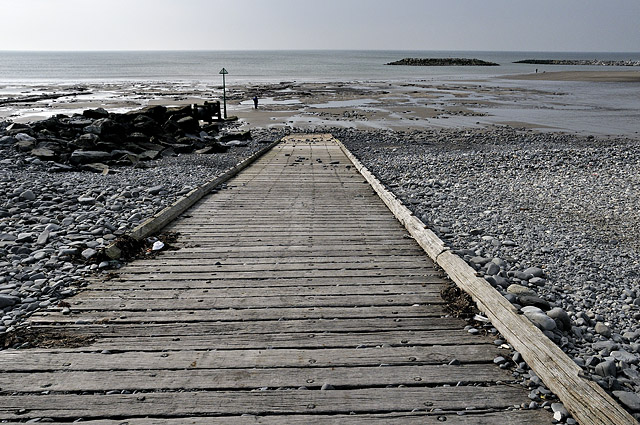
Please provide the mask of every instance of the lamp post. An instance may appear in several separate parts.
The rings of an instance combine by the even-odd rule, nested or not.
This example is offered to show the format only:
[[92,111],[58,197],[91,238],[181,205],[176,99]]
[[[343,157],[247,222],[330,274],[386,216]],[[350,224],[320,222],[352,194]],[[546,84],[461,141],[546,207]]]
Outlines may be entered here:
[[223,79],[223,96],[224,114],[224,118],[226,121],[227,117],[226,97],[226,96],[225,75],[229,73],[228,72],[225,68],[221,68],[223,69],[218,73],[222,75]]

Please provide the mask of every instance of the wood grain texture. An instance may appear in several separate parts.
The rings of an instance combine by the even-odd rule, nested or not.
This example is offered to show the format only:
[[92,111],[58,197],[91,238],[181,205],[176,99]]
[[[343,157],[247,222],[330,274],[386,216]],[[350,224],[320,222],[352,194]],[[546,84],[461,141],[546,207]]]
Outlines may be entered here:
[[[87,289],[59,306],[32,315],[30,329],[54,347],[0,351],[0,419],[11,421],[47,420],[101,424],[268,423],[440,423],[443,419],[456,424],[483,423],[526,424],[551,423],[549,411],[515,411],[513,406],[529,402],[526,391],[511,382],[511,374],[492,363],[497,356],[509,353],[493,344],[491,337],[475,336],[464,330],[465,321],[447,316],[439,292],[446,280],[393,215],[329,135],[306,135],[287,138],[165,227],[177,233],[176,249],[130,263],[104,279],[93,278]],[[54,345],[77,337],[81,337],[78,346]]]

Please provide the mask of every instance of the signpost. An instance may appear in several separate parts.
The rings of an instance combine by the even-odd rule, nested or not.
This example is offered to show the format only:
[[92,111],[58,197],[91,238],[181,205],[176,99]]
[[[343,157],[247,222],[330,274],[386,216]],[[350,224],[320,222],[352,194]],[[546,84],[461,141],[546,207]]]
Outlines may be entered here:
[[218,74],[222,74],[223,80],[223,96],[224,114],[224,118],[226,121],[227,117],[226,97],[226,96],[225,75],[229,73],[228,72],[225,68],[221,68],[223,69]]

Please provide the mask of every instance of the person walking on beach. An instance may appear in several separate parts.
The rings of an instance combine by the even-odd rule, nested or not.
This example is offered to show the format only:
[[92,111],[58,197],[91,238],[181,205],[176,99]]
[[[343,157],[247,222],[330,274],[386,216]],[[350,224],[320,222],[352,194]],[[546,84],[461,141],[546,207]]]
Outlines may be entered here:
[[256,109],[258,109],[258,99],[257,95],[253,97],[254,107]]

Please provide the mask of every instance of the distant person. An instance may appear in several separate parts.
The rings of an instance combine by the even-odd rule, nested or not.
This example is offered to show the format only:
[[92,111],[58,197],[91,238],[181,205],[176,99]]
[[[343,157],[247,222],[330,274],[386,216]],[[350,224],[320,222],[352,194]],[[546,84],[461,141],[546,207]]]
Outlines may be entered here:
[[258,109],[258,97],[256,96],[253,97],[254,107],[256,109]]

